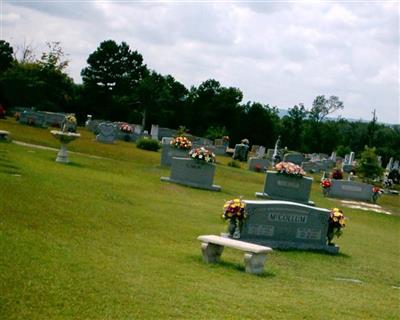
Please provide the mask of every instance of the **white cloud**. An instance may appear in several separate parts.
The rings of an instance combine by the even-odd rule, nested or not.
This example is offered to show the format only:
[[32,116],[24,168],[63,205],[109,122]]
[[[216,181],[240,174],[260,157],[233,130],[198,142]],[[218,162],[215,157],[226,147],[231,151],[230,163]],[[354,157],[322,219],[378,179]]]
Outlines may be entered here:
[[354,118],[371,119],[371,108],[376,107],[380,121],[392,122],[399,117],[399,3],[373,3],[323,2],[289,3],[285,2],[235,3],[143,3],[102,1],[76,2],[38,2],[3,2],[3,37],[15,47],[25,42],[34,43],[38,51],[45,50],[45,41],[60,41],[71,62],[68,70],[75,81],[80,82],[80,71],[85,66],[88,55],[95,50],[101,41],[108,39],[127,42],[133,49],[141,53],[148,67],[164,74],[170,74],[189,87],[210,78],[220,81],[222,85],[239,87],[244,92],[244,99],[287,108],[302,101],[309,107],[316,95],[337,95],[344,103],[343,115]]

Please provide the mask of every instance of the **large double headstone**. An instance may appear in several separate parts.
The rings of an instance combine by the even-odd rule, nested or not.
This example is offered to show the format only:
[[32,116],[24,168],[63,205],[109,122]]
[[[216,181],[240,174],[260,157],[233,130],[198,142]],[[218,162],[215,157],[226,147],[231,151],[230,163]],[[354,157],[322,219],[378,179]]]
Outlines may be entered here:
[[257,192],[256,197],[273,199],[274,200],[283,200],[296,202],[309,205],[314,205],[314,203],[309,200],[313,178],[309,177],[297,177],[284,174],[273,171],[267,171],[264,186],[263,192]]
[[269,201],[245,200],[246,206],[247,217],[244,221],[241,233],[240,240],[244,241],[268,246],[273,248],[284,249],[315,250],[321,250],[333,253],[339,253],[339,246],[327,245],[327,237],[329,222],[329,210],[310,206],[292,202],[271,200]]

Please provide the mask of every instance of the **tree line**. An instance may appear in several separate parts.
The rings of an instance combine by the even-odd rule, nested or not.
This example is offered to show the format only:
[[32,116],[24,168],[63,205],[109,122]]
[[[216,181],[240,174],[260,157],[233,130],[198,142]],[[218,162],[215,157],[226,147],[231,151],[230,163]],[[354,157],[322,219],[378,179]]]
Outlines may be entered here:
[[103,41],[87,58],[87,65],[81,72],[83,84],[76,84],[65,71],[69,64],[59,42],[48,43],[48,49],[37,59],[30,47],[24,47],[18,58],[15,51],[8,42],[0,39],[0,103],[8,109],[16,106],[33,107],[39,110],[73,112],[82,123],[88,114],[92,114],[94,119],[102,119],[140,123],[147,129],[153,124],[158,124],[162,127],[177,128],[184,125],[193,135],[203,136],[213,139],[228,135],[231,139],[231,146],[244,138],[249,139],[251,144],[273,147],[277,138],[281,137],[282,146],[305,153],[316,152],[329,153],[336,150],[339,156],[352,151],[359,153],[367,146],[376,148],[376,152],[386,161],[392,156],[400,158],[400,126],[380,124],[374,114],[370,122],[351,121],[341,118],[333,120],[327,116],[333,112],[345,107],[338,97],[317,96],[307,109],[302,103],[291,107],[283,118],[279,117],[277,107],[257,102],[243,102],[243,92],[238,88],[222,86],[216,79],[209,79],[197,86],[187,88],[171,75],[163,75],[151,69],[144,63],[142,55],[128,46],[125,42],[119,44],[112,40]]

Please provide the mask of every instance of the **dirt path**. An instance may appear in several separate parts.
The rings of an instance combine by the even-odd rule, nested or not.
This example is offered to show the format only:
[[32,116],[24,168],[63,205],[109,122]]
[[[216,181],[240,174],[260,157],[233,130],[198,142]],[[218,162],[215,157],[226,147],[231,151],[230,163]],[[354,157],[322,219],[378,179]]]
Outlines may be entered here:
[[[27,143],[20,141],[13,140],[12,142],[16,144],[21,146],[39,149],[44,150],[46,150],[58,152],[60,150],[59,149],[51,147],[44,146],[35,144]],[[102,159],[111,160],[113,159],[94,155],[84,153],[69,151],[67,152],[69,153],[84,156],[96,159]]]

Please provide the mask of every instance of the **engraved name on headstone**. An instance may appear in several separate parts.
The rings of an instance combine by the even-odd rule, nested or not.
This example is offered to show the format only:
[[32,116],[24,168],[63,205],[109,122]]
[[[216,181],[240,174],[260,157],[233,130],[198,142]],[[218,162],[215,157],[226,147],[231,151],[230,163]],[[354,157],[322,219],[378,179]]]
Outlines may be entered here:
[[266,245],[274,248],[289,249],[314,250],[323,250],[334,253],[337,253],[339,249],[337,246],[327,246],[327,236],[329,216],[329,210],[286,201],[277,201],[273,200],[269,201],[245,200],[246,205],[247,217],[244,221],[240,240]]

